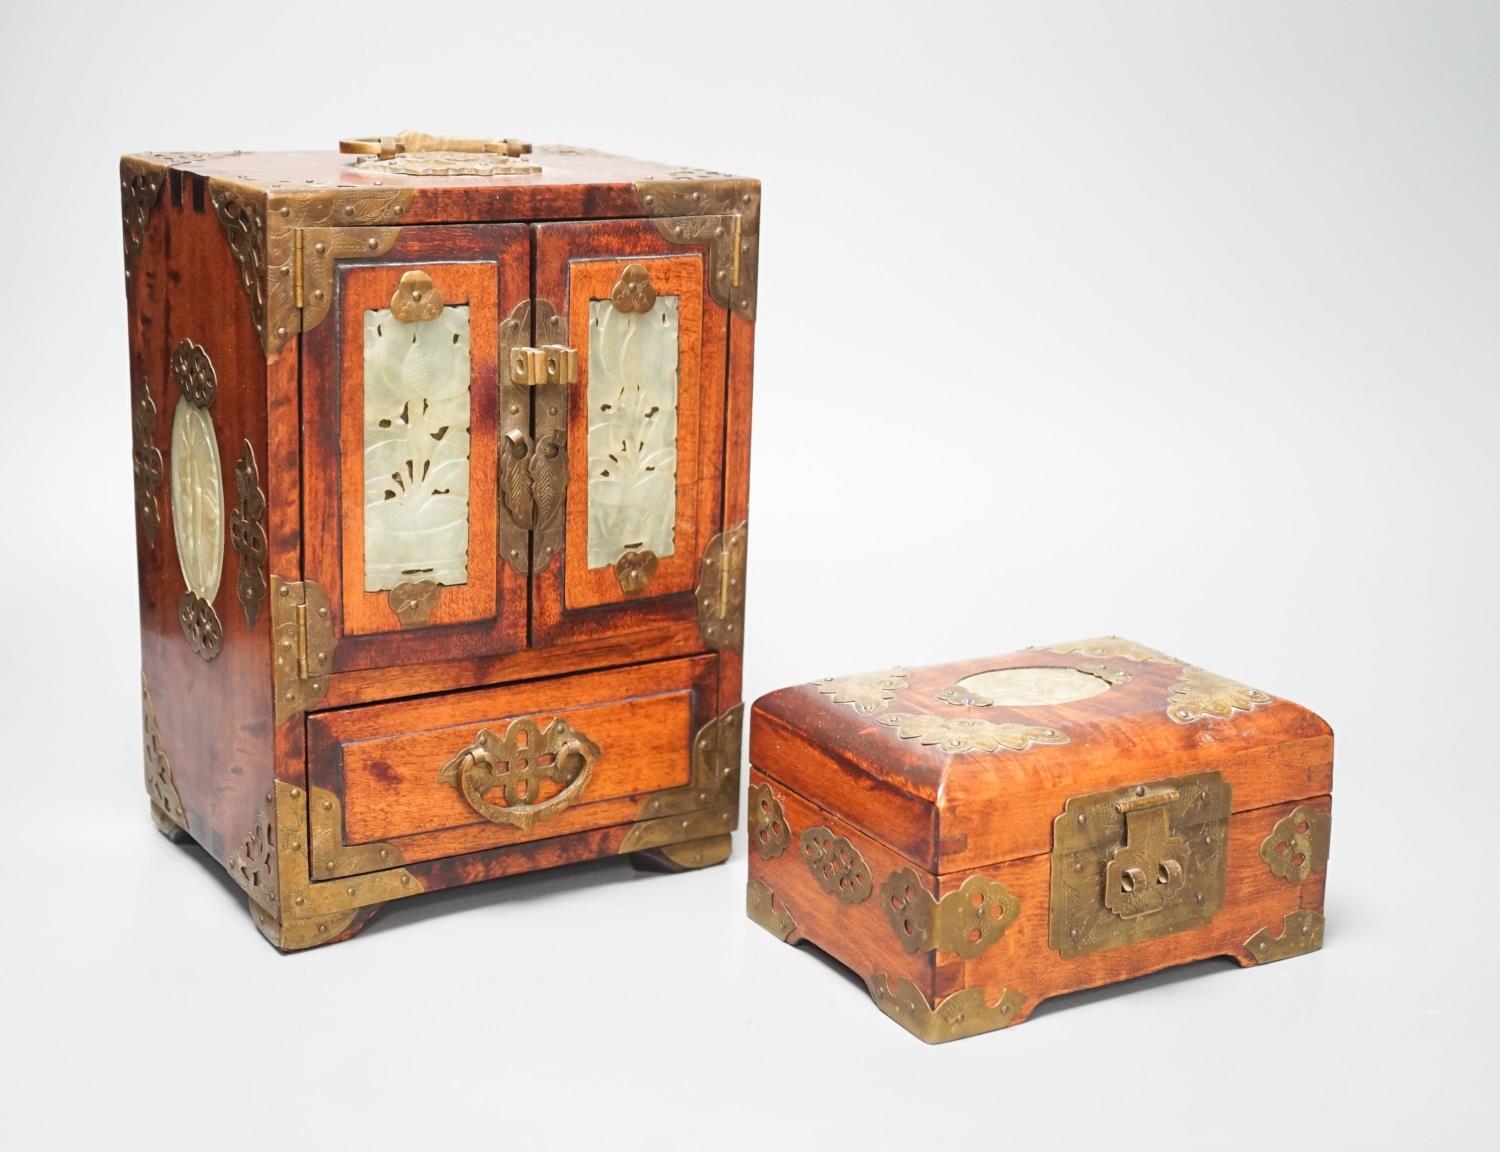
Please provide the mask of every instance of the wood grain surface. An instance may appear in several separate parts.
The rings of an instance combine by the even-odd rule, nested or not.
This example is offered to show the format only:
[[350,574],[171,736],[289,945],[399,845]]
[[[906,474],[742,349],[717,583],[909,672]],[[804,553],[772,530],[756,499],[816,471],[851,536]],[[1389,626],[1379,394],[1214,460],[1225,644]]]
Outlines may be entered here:
[[[143,674],[150,689],[164,746],[192,836],[223,864],[231,860],[254,822],[273,770],[268,603],[251,629],[237,594],[239,560],[228,539],[229,512],[236,504],[235,463],[245,442],[250,443],[267,497],[272,552],[284,545],[286,525],[274,510],[286,476],[272,464],[267,418],[268,387],[284,398],[285,369],[269,370],[250,320],[236,265],[211,207],[194,198],[180,181],[166,180],[150,216],[144,244],[126,293],[132,398],[145,386],[156,408],[153,444],[163,455],[163,477],[155,496],[161,524],[148,540],[136,532]],[[212,604],[224,633],[221,651],[207,662],[192,649],[178,620],[178,603],[186,588],[175,541],[171,500],[171,426],[181,393],[170,366],[173,349],[185,338],[202,347],[213,365],[218,387],[208,411],[216,432],[225,505],[222,577]]]
[[[721,528],[727,313],[705,291],[702,249],[667,243],[652,222],[622,220],[589,224],[549,224],[536,227],[535,292],[568,318],[567,341],[579,351],[580,380],[569,396],[570,475],[567,545],[561,558],[533,576],[532,643],[552,645],[667,627],[697,636],[697,604],[692,592],[703,543]],[[607,297],[622,265],[631,260],[664,265],[663,278],[679,294],[681,351],[685,366],[679,380],[678,529],[689,538],[677,540],[677,555],[663,562],[666,577],[636,598],[607,590],[613,571],[588,574],[586,549],[588,300]],[[697,333],[690,331],[693,316],[699,317]],[[607,270],[601,275],[590,270],[601,263]],[[687,273],[687,265],[696,265],[696,276]]]
[[[171,349],[184,337],[204,346],[220,384],[213,406],[227,503],[234,503],[234,462],[248,440],[267,496],[268,577],[315,580],[328,591],[339,640],[327,693],[304,714],[273,723],[269,605],[250,628],[234,593],[238,560],[226,543],[224,576],[213,605],[224,631],[222,652],[207,664],[189,646],[176,617],[183,586],[172,533],[168,471],[157,494],[162,524],[139,548],[143,665],[189,832],[226,866],[236,865],[278,779],[310,805],[313,788],[339,805],[336,846],[357,862],[361,846],[391,844],[423,888],[432,889],[618,851],[649,795],[688,782],[694,733],[740,699],[740,657],[710,652],[699,631],[693,585],[706,540],[747,514],[752,325],[728,313],[707,290],[708,244],[669,244],[645,213],[637,181],[684,178],[671,166],[566,149],[537,148],[542,174],[494,180],[371,174],[335,153],[253,153],[156,159],[163,181],[127,291],[132,394],[144,389],[157,408],[152,440],[169,463],[169,429],[178,393],[168,370]],[[677,549],[657,571],[659,593],[626,600],[611,573],[585,569],[586,425],[581,404],[571,433],[580,467],[569,492],[572,570],[561,563],[528,578],[497,559],[494,445],[499,323],[525,298],[545,297],[571,319],[608,292],[621,266],[650,261],[659,287],[683,301]],[[444,591],[427,625],[401,629],[385,595],[362,588],[362,322],[365,309],[386,307],[401,273],[426,268],[449,301],[472,307],[470,582]],[[332,307],[320,324],[286,339],[268,361],[253,326],[243,275],[208,195],[214,177],[266,190],[272,209],[299,188],[410,188],[395,246],[380,258],[335,264]],[[587,793],[555,819],[525,831],[480,819],[436,772],[485,725],[502,729],[519,715],[566,718],[605,748]],[[705,843],[664,856],[675,867],[718,862],[722,845]],[[374,912],[361,897],[358,912],[332,939],[351,933]],[[587,366],[586,318],[580,351]]]
[[[612,671],[553,678],[515,686],[448,694],[435,698],[317,713],[308,721],[309,784],[333,792],[342,805],[345,846],[384,841],[409,861],[427,860],[632,821],[648,793],[689,783],[693,734],[711,718],[717,695],[715,659],[704,656]],[[438,780],[439,771],[487,728],[502,738],[511,720],[530,715],[542,727],[559,716],[602,749],[587,790],[571,807],[526,831],[487,820],[470,806],[456,787]],[[549,782],[536,799],[545,800],[561,789]]]
[[[1235,811],[1328,794],[1332,786],[1333,733],[1322,719],[1299,705],[1278,699],[1253,709],[1185,724],[1168,718],[1169,688],[1184,676],[1184,664],[1174,661],[1095,660],[1080,654],[1030,649],[1010,654],[912,670],[880,714],[864,715],[811,684],[786,688],[757,700],[752,711],[750,758],[755,767],[867,831],[930,871],[945,873],[1050,851],[1052,822],[1067,797],[1212,769],[1231,785]],[[1064,705],[967,707],[943,702],[937,695],[965,677],[990,669],[1075,666],[1105,663],[1124,671],[1130,678],[1100,694]],[[1049,727],[1067,735],[1067,743],[1034,745],[1020,751],[950,753],[898,735],[896,728],[878,721],[895,713]]]
[[[498,533],[496,391],[499,322],[529,294],[529,233],[523,226],[404,228],[391,254],[377,261],[352,261],[340,267],[330,318],[304,337],[302,450],[306,525],[305,578],[315,580],[328,591],[336,629],[335,672],[382,667],[409,666],[435,660],[503,655],[526,646],[527,581],[499,557]],[[434,613],[425,626],[403,629],[384,592],[364,591],[364,311],[387,308],[402,274],[415,268],[426,268],[449,303],[469,303],[471,333],[469,559],[467,584],[443,589]]]
[[[1245,943],[1264,927],[1279,935],[1285,915],[1304,908],[1322,912],[1326,867],[1297,885],[1276,877],[1259,855],[1261,844],[1296,803],[1276,804],[1234,814],[1230,819],[1224,906],[1206,925],[1150,940],[1066,959],[1049,946],[1050,852],[983,868],[939,875],[912,867],[925,887],[937,899],[958,890],[971,875],[1001,882],[1019,902],[1019,914],[995,943],[971,961],[943,950],[906,952],[886,915],[879,890],[886,877],[911,863],[848,823],[752,767],[750,786],[767,786],[783,809],[791,842],[780,855],[768,859],[751,845],[748,875],[773,890],[776,906],[795,919],[796,930],[790,941],[807,940],[839,960],[867,982],[878,972],[913,980],[931,1005],[964,988],[984,987],[988,1004],[997,1002],[1008,988],[1027,997],[1013,1022],[1024,1020],[1042,1000],[1072,991],[1126,980],[1160,969],[1218,955],[1231,956],[1242,965],[1255,962]],[[844,904],[819,885],[798,851],[800,834],[820,826],[850,841],[869,865],[873,894],[857,904]],[[1331,813],[1331,796],[1302,800],[1316,812]]]

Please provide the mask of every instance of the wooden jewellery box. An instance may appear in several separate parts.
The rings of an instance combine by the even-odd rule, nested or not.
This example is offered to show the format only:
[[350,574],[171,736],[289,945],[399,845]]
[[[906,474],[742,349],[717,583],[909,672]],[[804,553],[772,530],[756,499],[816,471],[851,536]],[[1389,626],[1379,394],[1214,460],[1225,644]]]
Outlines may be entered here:
[[613,853],[647,854],[658,866],[695,867],[725,860],[737,813],[750,398],[760,195],[757,182],[564,147],[407,135],[310,153],[130,154],[121,163],[141,624],[146,778],[158,827],[195,838],[246,891],[257,925],[283,951],[339,940],[355,932],[385,900]]
[[929,1044],[1019,1023],[1045,998],[1210,956],[1229,955],[1244,965],[1284,959],[1321,947],[1331,799],[1333,739],[1329,726],[1307,709],[1112,636],[951,665],[831,678],[766,695],[753,705],[750,742],[748,911],[751,918],[787,942],[810,941],[860,974],[884,1012]]

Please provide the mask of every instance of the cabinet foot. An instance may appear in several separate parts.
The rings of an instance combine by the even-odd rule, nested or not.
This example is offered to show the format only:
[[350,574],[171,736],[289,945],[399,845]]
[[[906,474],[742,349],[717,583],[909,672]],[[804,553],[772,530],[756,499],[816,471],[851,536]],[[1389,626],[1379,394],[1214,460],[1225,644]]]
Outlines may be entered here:
[[250,913],[256,925],[269,942],[283,953],[303,950],[348,939],[368,923],[383,905],[377,904],[320,916],[280,919],[265,910],[252,900],[249,904]]
[[153,801],[150,801],[150,813],[152,821],[161,833],[174,843],[181,843],[186,842],[191,838],[188,832],[173,820],[163,808]]
[[642,871],[674,873],[702,868],[723,863],[730,855],[731,839],[729,834],[725,833],[648,850],[631,853],[630,859],[633,866]]

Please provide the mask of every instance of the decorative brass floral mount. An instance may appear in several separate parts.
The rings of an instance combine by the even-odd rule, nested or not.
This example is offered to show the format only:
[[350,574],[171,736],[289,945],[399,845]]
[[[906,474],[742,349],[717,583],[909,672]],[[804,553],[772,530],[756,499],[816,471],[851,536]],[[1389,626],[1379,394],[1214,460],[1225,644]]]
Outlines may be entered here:
[[389,605],[403,627],[416,627],[426,625],[441,599],[442,586],[434,580],[402,581],[390,589],[387,597]]
[[875,716],[878,723],[895,729],[899,738],[918,741],[922,746],[937,746],[941,751],[951,754],[974,752],[1024,751],[1035,744],[1050,745],[1067,744],[1069,740],[1067,734],[1049,726],[996,723],[980,719],[922,714],[890,713]]
[[1276,824],[1260,847],[1259,854],[1275,876],[1290,883],[1300,884],[1313,874],[1325,868],[1328,861],[1332,818],[1305,805],[1300,805]]
[[175,785],[146,677],[143,671],[141,677],[141,695],[144,762],[146,785],[154,813],[159,812],[173,824],[184,829],[188,827],[188,817]]
[[927,889],[916,872],[908,866],[890,875],[881,888],[881,902],[893,931],[906,951],[939,950],[954,952],[968,961],[976,958],[999,939],[1019,915],[1019,900],[1000,882],[976,875],[968,877],[958,889],[937,900]]
[[1188,724],[1210,717],[1227,719],[1236,711],[1247,711],[1272,702],[1272,697],[1261,691],[1195,667],[1184,666],[1179,680],[1169,687],[1167,714],[1175,723]]
[[1095,660],[1126,659],[1139,662],[1179,663],[1175,659],[1158,651],[1120,637],[1108,636],[1064,643],[1049,647],[1048,651],[1066,654],[1078,653]]
[[121,162],[122,215],[124,228],[124,257],[127,286],[133,274],[136,261],[142,248],[150,216],[165,179],[165,171],[132,157],[126,157]]
[[648,312],[654,307],[658,294],[644,265],[633,263],[625,266],[611,292],[611,302],[619,312],[641,314]]
[[774,795],[769,785],[752,783],[748,791],[748,828],[751,845],[760,857],[768,860],[781,856],[790,842],[790,829],[781,804]]
[[390,308],[393,317],[401,323],[415,323],[434,320],[441,314],[445,305],[445,299],[428,272],[418,269],[403,274],[391,299]]
[[254,627],[267,593],[268,542],[264,520],[266,509],[266,497],[260,486],[258,468],[250,441],[245,438],[235,469],[238,503],[231,516],[230,531],[232,545],[239,559],[238,595],[244,611],[247,627]]
[[802,857],[816,883],[843,903],[858,904],[869,897],[873,887],[870,871],[861,854],[847,838],[836,835],[826,827],[814,827],[803,833],[799,842]]
[[[512,721],[502,738],[485,728],[478,733],[474,744],[454,756],[439,772],[438,781],[457,787],[471,807],[486,819],[528,831],[538,822],[553,818],[568,808],[588,788],[594,765],[601,755],[600,747],[561,718],[554,718],[544,731],[533,718],[525,717]],[[546,800],[538,800],[544,780],[561,785],[561,790]],[[496,787],[502,791],[506,805],[497,805],[485,798]]]
[[625,551],[615,562],[613,570],[622,592],[627,596],[636,596],[643,592],[647,587],[658,566],[658,557],[649,549]]
[[164,456],[154,443],[157,412],[156,406],[150,394],[149,381],[143,375],[139,381],[139,392],[133,411],[133,467],[136,510],[144,544],[156,549],[161,520],[158,495],[164,474]]
[[851,705],[858,714],[868,716],[885,711],[897,692],[907,690],[910,671],[902,666],[883,671],[835,677],[826,677],[813,683],[818,692],[831,697],[834,703]]

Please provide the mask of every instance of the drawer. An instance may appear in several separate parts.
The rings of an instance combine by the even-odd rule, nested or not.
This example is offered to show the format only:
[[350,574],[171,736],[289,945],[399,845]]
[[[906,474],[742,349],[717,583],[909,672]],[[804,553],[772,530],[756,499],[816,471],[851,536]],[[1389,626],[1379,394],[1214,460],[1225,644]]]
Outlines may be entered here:
[[634,822],[649,796],[690,784],[693,740],[698,728],[712,719],[717,692],[717,656],[700,657],[314,714],[307,723],[313,874],[321,880]]

